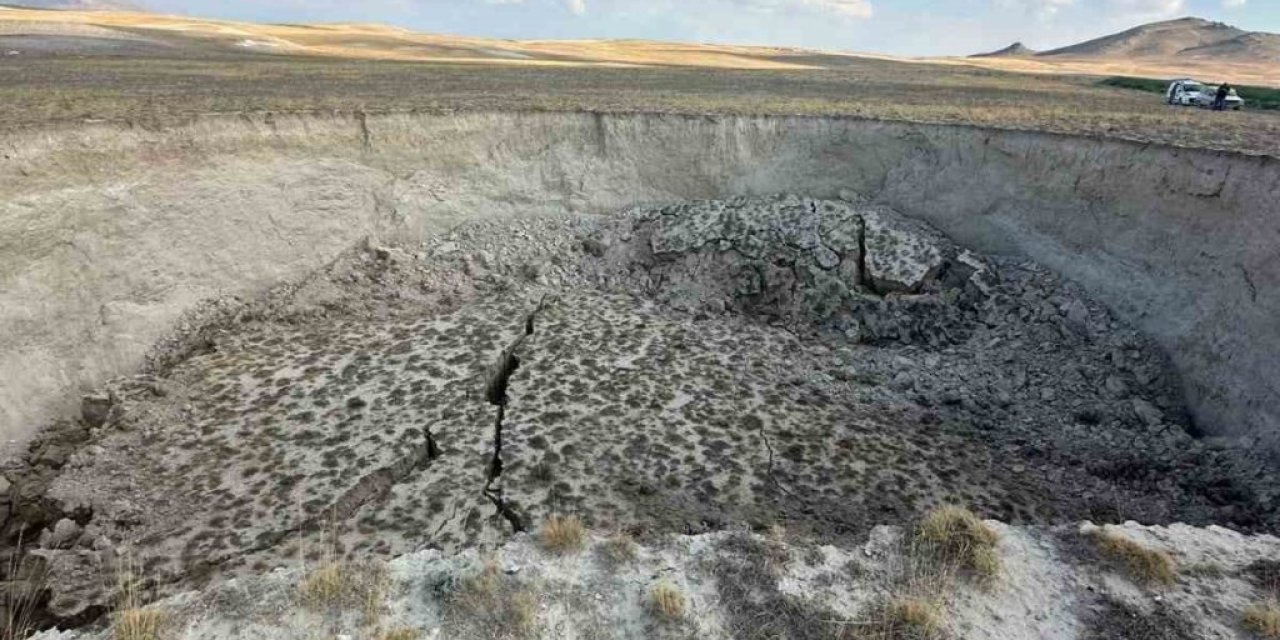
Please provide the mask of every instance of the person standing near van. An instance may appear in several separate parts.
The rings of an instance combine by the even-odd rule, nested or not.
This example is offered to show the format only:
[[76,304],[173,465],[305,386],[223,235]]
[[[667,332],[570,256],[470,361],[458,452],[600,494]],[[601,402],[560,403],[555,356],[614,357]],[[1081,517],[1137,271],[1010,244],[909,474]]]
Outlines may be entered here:
[[1221,111],[1225,110],[1227,97],[1229,96],[1231,89],[1228,83],[1224,83],[1218,87],[1213,105],[1213,109],[1216,111]]

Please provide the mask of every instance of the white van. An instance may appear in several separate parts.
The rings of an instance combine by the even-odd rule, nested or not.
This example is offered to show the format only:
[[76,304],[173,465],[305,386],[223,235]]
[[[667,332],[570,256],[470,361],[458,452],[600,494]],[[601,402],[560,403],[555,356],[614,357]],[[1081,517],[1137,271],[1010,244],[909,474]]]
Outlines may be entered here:
[[[1211,108],[1216,98],[1218,86],[1209,86],[1191,79],[1181,79],[1172,81],[1166,93],[1167,103],[1171,105],[1188,106],[1196,106],[1204,108]],[[1234,89],[1230,89],[1225,102],[1225,109],[1240,110],[1244,107],[1244,100],[1240,98]]]

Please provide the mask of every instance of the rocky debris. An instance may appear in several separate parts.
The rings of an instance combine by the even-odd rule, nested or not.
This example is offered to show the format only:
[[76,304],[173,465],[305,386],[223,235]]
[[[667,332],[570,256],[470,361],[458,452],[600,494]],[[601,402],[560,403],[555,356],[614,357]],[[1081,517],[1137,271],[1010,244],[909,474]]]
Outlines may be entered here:
[[949,342],[967,332],[973,320],[965,316],[990,283],[991,271],[981,257],[961,250],[931,228],[884,208],[847,202],[781,196],[686,203],[633,210],[592,238],[587,268],[597,270],[596,279],[620,284],[614,288],[645,291],[672,308],[715,316],[728,309],[795,325],[828,328],[858,341],[900,340],[933,343]]
[[939,276],[953,263],[959,251],[942,235],[924,223],[906,218],[890,210],[874,208],[862,208],[857,212],[863,224],[861,247],[863,268],[867,269],[863,280],[879,293],[917,293],[937,281]]
[[82,418],[87,426],[91,428],[97,428],[102,426],[108,421],[113,403],[111,397],[106,394],[94,394],[83,396],[81,407]]
[[[611,538],[591,535],[583,552],[568,556],[543,551],[534,535],[518,534],[491,550],[469,549],[454,555],[426,549],[387,562],[391,587],[373,595],[380,628],[415,630],[421,637],[467,640],[500,636],[503,594],[531,599],[531,618],[522,619],[521,637],[700,638],[721,639],[753,637],[752,630],[789,637],[845,637],[848,633],[878,629],[875,611],[900,598],[928,598],[927,589],[937,590],[939,621],[946,637],[1004,640],[1138,637],[1133,633],[1192,640],[1248,640],[1238,621],[1246,608],[1268,594],[1247,582],[1249,567],[1280,554],[1280,540],[1270,536],[1246,536],[1220,528],[1111,526],[1107,531],[1169,555],[1180,569],[1174,585],[1157,588],[1135,581],[1122,566],[1090,555],[1091,535],[1072,526],[1019,527],[988,520],[985,525],[998,535],[999,571],[986,583],[963,576],[912,582],[916,564],[902,528],[881,526],[850,544],[824,544],[779,528],[764,536],[740,530],[658,537],[635,546],[625,561],[610,561]],[[354,610],[337,615],[299,607],[297,589],[304,575],[295,567],[221,582],[152,604],[190,637],[224,640],[251,638],[369,637],[367,619]],[[685,605],[684,614],[673,620],[654,615],[648,605],[652,588],[660,582],[672,586]],[[110,640],[112,629],[105,627],[80,631],[46,631],[35,640]],[[464,597],[482,578],[493,608],[477,611]]]
[[43,548],[52,549],[64,548],[77,541],[82,532],[80,525],[68,518],[63,518],[56,523],[53,529],[44,531],[39,540],[39,546]]

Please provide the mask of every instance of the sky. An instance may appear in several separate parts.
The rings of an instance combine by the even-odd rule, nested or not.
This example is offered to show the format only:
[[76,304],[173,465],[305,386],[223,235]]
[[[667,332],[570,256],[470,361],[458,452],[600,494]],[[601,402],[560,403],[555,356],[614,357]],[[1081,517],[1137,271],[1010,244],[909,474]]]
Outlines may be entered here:
[[627,38],[769,45],[910,55],[959,55],[998,49],[1018,40],[1037,50],[1067,45],[1150,21],[1193,15],[1234,24],[1249,30],[1280,32],[1280,0],[432,0],[141,0],[157,11],[263,22],[381,22],[432,32],[523,39]]

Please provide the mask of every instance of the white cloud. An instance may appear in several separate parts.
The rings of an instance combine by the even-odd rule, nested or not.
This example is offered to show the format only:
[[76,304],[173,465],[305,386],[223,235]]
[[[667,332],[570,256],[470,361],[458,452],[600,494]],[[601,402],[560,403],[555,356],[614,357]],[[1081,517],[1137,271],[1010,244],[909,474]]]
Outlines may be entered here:
[[1186,0],[1111,0],[1110,4],[1116,12],[1127,16],[1149,18],[1161,18],[1172,17],[1186,11],[1187,5]]
[[793,0],[795,4],[819,10],[826,11],[855,18],[870,18],[873,13],[871,3],[867,0]]
[[[869,18],[874,14],[870,0],[727,0],[730,5],[741,6],[750,11],[762,13],[770,13],[791,8],[804,9],[862,19]],[[588,11],[587,0],[560,0],[574,15],[583,15]],[[525,4],[526,0],[482,0],[488,4],[506,5]],[[1050,2],[1070,2],[1074,0],[1038,0]]]
[[1222,4],[1224,8],[1230,9],[1242,7],[1246,5],[1248,0],[1222,0]]
[[1043,18],[1049,18],[1054,16],[1062,9],[1074,5],[1076,0],[996,0],[997,6],[1007,9],[1019,10]]

